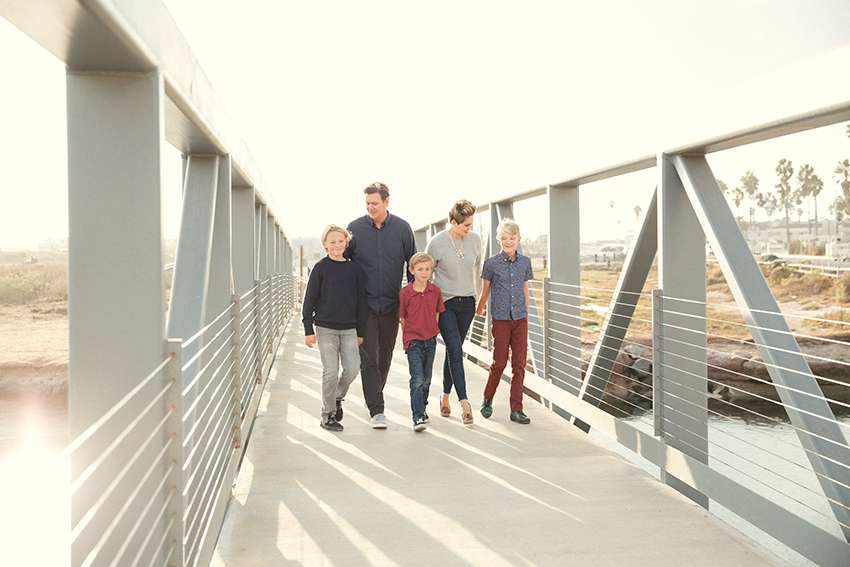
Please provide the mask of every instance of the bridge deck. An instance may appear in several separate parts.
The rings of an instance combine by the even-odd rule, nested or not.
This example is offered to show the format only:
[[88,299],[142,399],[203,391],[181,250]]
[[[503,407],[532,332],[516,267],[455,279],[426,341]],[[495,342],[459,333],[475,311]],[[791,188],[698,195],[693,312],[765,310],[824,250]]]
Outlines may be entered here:
[[[451,418],[440,418],[437,403],[441,379],[432,381],[430,423],[426,432],[412,432],[407,385],[407,363],[403,352],[397,348],[386,390],[388,430],[371,430],[357,379],[345,403],[344,433],[331,433],[319,428],[321,366],[317,349],[306,349],[298,322],[294,322],[281,347],[267,387],[212,565],[232,567],[291,565],[377,565],[381,566],[450,565],[522,566],[535,565],[726,566],[787,565],[740,534],[531,400],[527,400],[526,411],[533,421],[525,427],[509,421],[506,383],[499,387],[492,419],[484,420],[476,410],[474,426],[462,426],[456,400]],[[469,392],[474,402],[479,402],[487,372],[467,362]],[[443,353],[439,346],[434,370],[442,368]]]

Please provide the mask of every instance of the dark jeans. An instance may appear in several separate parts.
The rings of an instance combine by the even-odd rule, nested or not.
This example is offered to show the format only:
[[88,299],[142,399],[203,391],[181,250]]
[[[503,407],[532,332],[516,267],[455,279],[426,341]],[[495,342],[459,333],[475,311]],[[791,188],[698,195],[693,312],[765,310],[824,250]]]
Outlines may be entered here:
[[465,374],[463,364],[464,356],[462,346],[475,314],[475,297],[468,297],[455,297],[443,303],[446,310],[440,313],[438,324],[446,349],[446,353],[443,370],[443,394],[449,394],[453,384],[459,400],[468,399],[466,389]]
[[431,382],[433,362],[436,350],[436,337],[425,340],[411,340],[408,346],[407,354],[410,376],[410,394],[412,417],[414,421],[424,418]]
[[383,389],[386,383],[391,363],[399,327],[399,305],[398,304],[387,314],[379,315],[370,309],[363,343],[360,345],[361,369],[361,379],[364,397],[371,416],[384,413],[384,406]]

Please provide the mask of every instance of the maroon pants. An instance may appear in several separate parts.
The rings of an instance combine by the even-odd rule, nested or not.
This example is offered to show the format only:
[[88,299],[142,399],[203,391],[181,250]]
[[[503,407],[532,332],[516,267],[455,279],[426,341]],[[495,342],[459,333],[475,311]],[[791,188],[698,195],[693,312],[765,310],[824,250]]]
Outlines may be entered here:
[[484,391],[484,398],[492,400],[498,386],[507,363],[510,348],[512,372],[510,398],[510,405],[511,411],[522,411],[523,386],[527,354],[527,344],[528,318],[518,320],[492,320],[491,331],[494,343],[493,358],[489,373],[487,384]]

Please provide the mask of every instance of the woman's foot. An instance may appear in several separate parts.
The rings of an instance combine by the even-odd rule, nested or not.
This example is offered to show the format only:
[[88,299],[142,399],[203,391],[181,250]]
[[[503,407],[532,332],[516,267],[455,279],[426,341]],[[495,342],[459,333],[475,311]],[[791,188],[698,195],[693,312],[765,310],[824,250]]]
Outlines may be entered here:
[[460,401],[462,408],[462,421],[464,425],[473,425],[473,416],[470,404],[469,404],[468,400],[462,400]]
[[440,415],[443,417],[450,417],[451,413],[449,402],[449,394],[442,394],[441,400]]

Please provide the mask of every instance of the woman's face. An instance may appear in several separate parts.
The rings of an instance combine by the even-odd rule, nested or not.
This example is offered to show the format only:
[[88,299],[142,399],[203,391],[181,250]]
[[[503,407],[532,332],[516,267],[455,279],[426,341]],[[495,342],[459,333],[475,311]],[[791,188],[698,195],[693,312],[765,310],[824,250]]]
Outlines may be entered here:
[[460,223],[454,220],[451,220],[451,224],[454,230],[456,235],[460,236],[461,238],[466,236],[472,228],[473,221],[473,217],[468,217]]

